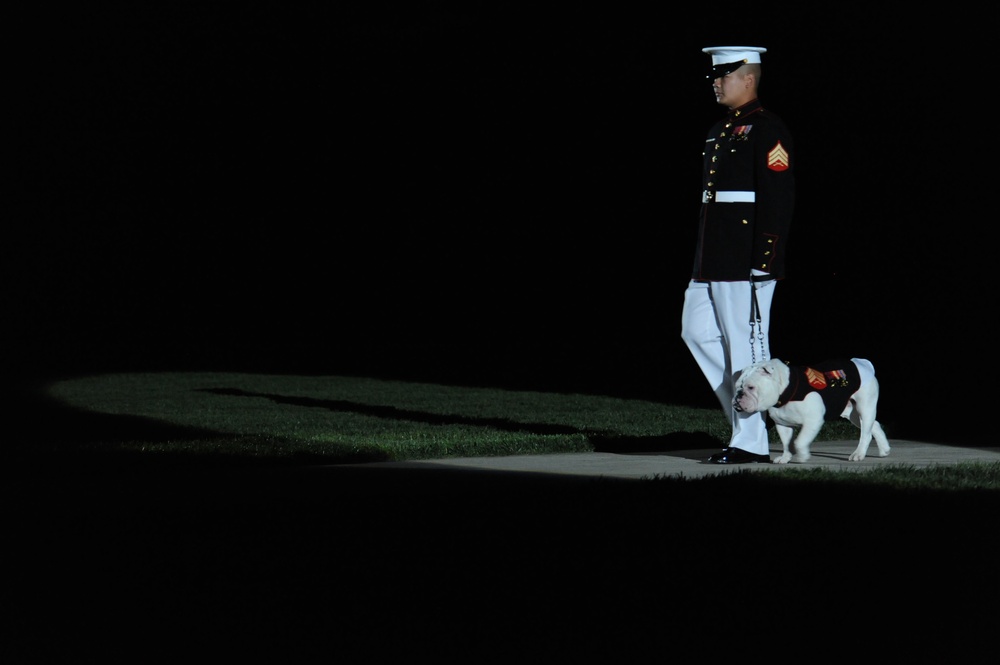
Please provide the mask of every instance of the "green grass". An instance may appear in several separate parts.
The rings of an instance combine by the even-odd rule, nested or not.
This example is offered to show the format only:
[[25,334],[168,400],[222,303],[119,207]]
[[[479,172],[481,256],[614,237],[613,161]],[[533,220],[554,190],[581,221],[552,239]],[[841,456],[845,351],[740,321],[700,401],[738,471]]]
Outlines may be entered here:
[[[225,460],[246,463],[345,463],[594,451],[597,445],[620,442],[633,446],[657,447],[673,440],[699,443],[687,447],[721,447],[728,438],[728,425],[720,411],[614,397],[466,387],[344,376],[310,376],[231,373],[164,372],[108,374],[56,381],[45,388],[45,394],[59,410],[60,427],[53,427],[37,444],[59,452],[102,453],[153,460]],[[858,475],[880,484],[990,488],[1000,487],[1000,467],[988,465],[960,465],[935,469],[876,468]],[[783,469],[781,475],[785,481],[808,479],[818,482],[837,482],[843,474],[817,469]],[[847,421],[827,423],[818,440],[853,439],[858,432]]]
[[728,429],[725,420],[717,410],[670,406],[647,401],[587,395],[516,391],[337,376],[296,376],[229,373],[149,373],[104,375],[60,381],[49,386],[46,394],[76,411],[120,417],[109,437],[91,436],[90,449],[197,455],[217,455],[261,460],[308,459],[330,463],[394,461],[456,457],[593,451],[595,441],[615,438],[650,439],[679,432],[700,433],[722,440]]

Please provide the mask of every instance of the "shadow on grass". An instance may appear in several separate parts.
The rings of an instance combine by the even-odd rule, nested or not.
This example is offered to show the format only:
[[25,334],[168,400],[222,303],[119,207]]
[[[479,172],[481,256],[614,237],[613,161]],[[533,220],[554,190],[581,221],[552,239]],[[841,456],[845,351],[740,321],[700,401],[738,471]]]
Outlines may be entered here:
[[[233,442],[247,438],[210,429],[174,424],[153,418],[120,414],[97,413],[73,407],[48,396],[40,389],[20,390],[9,396],[8,403],[19,418],[10,428],[12,434],[4,444],[3,453],[10,460],[21,464],[40,463],[65,467],[101,467],[138,466],[175,468],[184,466],[201,467],[297,466],[315,464],[358,463],[388,461],[388,456],[378,451],[359,451],[344,455],[331,455],[294,451],[278,455],[250,455]],[[273,451],[292,446],[294,442],[271,438],[260,442]]]
[[231,388],[212,388],[199,390],[219,395],[261,398],[267,399],[279,404],[320,408],[338,412],[347,412],[394,420],[404,420],[436,425],[468,425],[493,428],[498,430],[515,432],[521,431],[542,435],[573,434],[584,433],[580,429],[570,426],[545,423],[527,423],[514,421],[507,418],[486,418],[468,417],[455,414],[440,414],[398,408],[391,406],[374,405],[344,400],[330,400],[301,397],[291,397],[274,394],[257,393]]

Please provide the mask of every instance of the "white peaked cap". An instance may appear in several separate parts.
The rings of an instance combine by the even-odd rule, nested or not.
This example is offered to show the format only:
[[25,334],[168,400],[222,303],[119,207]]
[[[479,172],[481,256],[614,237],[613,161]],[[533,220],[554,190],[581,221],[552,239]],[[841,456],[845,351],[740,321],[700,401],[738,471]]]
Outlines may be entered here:
[[767,51],[762,47],[730,46],[724,47],[709,47],[701,50],[712,55],[712,65],[706,75],[706,79],[714,79],[726,76],[745,64],[761,62],[760,54]]
[[761,59],[760,54],[766,52],[766,48],[760,47],[738,46],[725,46],[723,47],[708,47],[701,50],[706,53],[711,54],[713,66],[737,62],[748,63],[760,63]]

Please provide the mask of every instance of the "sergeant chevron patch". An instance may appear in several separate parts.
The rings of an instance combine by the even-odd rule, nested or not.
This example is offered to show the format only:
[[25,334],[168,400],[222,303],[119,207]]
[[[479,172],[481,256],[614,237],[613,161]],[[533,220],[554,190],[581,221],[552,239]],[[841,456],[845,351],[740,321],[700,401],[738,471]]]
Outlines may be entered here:
[[774,147],[768,152],[767,159],[767,163],[768,169],[775,171],[786,171],[789,167],[789,155],[779,140]]
[[817,390],[821,390],[827,387],[827,383],[824,374],[815,369],[807,367],[804,372],[810,385]]

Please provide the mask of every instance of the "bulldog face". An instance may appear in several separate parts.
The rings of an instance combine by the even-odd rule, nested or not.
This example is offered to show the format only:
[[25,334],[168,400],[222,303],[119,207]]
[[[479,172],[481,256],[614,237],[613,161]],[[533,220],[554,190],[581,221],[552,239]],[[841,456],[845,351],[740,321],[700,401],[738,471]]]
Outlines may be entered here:
[[783,390],[788,386],[789,374],[788,366],[778,359],[772,359],[767,361],[756,363],[745,368],[736,381],[733,403],[734,409],[741,412],[754,413],[764,411],[776,404]]

